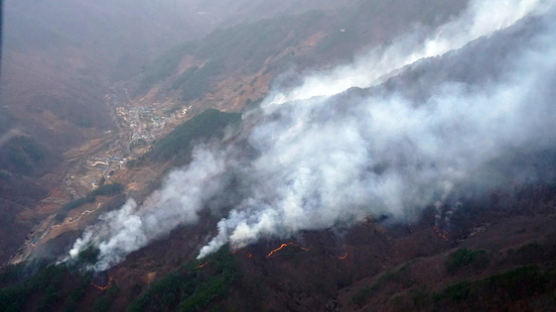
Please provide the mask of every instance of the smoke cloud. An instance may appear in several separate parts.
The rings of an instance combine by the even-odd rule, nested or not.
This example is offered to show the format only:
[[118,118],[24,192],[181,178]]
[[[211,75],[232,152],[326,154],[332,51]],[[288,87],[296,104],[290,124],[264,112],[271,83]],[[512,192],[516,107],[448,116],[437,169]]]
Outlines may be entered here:
[[222,157],[218,156],[218,152],[210,152],[206,149],[199,148],[194,151],[192,162],[185,168],[172,172],[165,181],[162,189],[151,194],[139,208],[134,199],[129,199],[120,209],[101,215],[99,223],[86,230],[82,237],[77,240],[70,252],[71,259],[77,257],[80,251],[85,249],[92,245],[98,247],[101,255],[99,262],[94,265],[93,269],[101,271],[122,260],[124,256],[144,246],[150,241],[168,233],[180,224],[190,224],[198,221],[198,213],[206,200],[221,190],[225,165]]
[[318,72],[305,78],[300,86],[286,92],[278,91],[266,98],[264,106],[269,106],[297,100],[303,100],[318,96],[331,96],[342,92],[352,87],[367,88],[380,83],[391,74],[395,74],[396,70],[425,58],[438,56],[459,48],[478,38],[490,35],[499,30],[509,27],[525,16],[543,14],[549,9],[554,1],[532,0],[493,0],[491,1],[472,1],[467,9],[462,15],[440,27],[431,35],[421,33],[416,31],[399,39],[389,46],[377,48],[356,59],[353,63],[342,66],[338,66],[327,72]]
[[[556,30],[553,1],[518,0],[473,1],[466,12],[425,38],[418,34],[408,35],[385,48],[374,50],[352,64],[308,76],[298,88],[271,93],[256,112],[247,115],[241,143],[219,148],[197,147],[192,163],[170,174],[162,189],[156,192],[139,208],[131,198],[120,210],[105,214],[99,223],[87,229],[70,251],[70,259],[91,244],[100,247],[100,259],[93,269],[103,270],[120,261],[129,253],[144,246],[153,239],[166,234],[178,225],[197,222],[198,212],[206,206],[208,200],[218,197],[221,202],[233,203],[232,208],[218,224],[218,234],[200,250],[198,257],[202,258],[228,243],[237,248],[250,244],[263,237],[287,237],[299,231],[348,225],[373,215],[388,215],[398,220],[411,221],[418,217],[421,209],[469,186],[478,184],[485,188],[498,186],[504,183],[532,177],[524,170],[518,174],[499,168],[497,161],[520,150],[538,152],[555,147],[556,132],[553,125],[556,109],[553,104],[556,67]],[[465,79],[450,79],[429,85],[413,84],[412,75],[435,68],[430,63],[446,60],[459,61],[482,60],[497,66],[499,74],[467,71]],[[514,25],[527,16],[521,27],[532,33],[517,39],[512,34],[495,39],[494,33]],[[426,90],[418,97],[384,86],[393,81]],[[495,47],[478,56],[473,54],[482,42],[471,42],[479,37],[484,41],[493,40]],[[512,49],[508,57],[496,58],[499,49]],[[422,59],[442,55],[432,61]]]

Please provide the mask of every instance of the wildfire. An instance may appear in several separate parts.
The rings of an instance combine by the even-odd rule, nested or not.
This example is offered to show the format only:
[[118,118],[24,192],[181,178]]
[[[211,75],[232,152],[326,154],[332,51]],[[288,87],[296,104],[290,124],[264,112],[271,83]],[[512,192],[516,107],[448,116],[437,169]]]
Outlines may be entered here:
[[338,257],[339,260],[343,260],[347,259],[348,255],[347,250],[343,255]]
[[277,248],[272,250],[267,254],[266,258],[269,258],[273,256],[278,252],[284,248],[289,246],[296,247],[304,251],[308,251],[310,249],[299,246],[296,244],[292,242],[286,242],[288,243],[283,243]]
[[109,275],[107,284],[105,286],[101,286],[97,285],[93,282],[91,282],[91,285],[95,288],[101,291],[104,291],[108,289],[111,285],[113,281],[113,278],[110,276]]
[[434,227],[433,229],[437,236],[446,241],[450,241],[449,240],[447,236],[447,232],[444,232],[444,233],[440,231],[437,227]]
[[208,263],[209,262],[205,262],[201,264],[197,267],[197,269],[201,269],[205,267]]

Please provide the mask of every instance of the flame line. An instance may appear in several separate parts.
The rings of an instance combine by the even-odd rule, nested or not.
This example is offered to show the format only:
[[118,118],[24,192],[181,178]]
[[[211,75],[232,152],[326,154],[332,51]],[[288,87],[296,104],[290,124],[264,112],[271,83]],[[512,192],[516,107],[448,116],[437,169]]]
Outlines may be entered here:
[[348,257],[348,253],[346,250],[343,255],[338,257],[339,260],[344,260]]
[[101,291],[106,291],[111,285],[113,281],[113,279],[110,275],[109,278],[108,283],[104,286],[100,286],[96,284],[93,282],[91,282],[91,285],[95,288]]
[[284,248],[290,246],[294,246],[304,251],[308,251],[309,249],[298,245],[292,242],[286,242],[288,243],[283,243],[277,248],[270,251],[266,256],[266,258],[269,258],[273,256],[278,252]]
[[209,262],[205,262],[201,264],[197,267],[197,269],[201,269],[205,267],[208,263]]
[[450,241],[449,240],[447,236],[447,232],[443,233],[436,227],[433,228],[434,232],[438,235],[437,236],[446,241]]

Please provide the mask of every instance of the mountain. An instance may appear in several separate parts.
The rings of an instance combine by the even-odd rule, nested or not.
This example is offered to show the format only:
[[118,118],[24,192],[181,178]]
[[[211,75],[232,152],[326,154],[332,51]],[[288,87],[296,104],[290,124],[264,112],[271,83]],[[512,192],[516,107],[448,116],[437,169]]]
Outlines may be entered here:
[[[130,65],[130,72],[116,79],[106,72],[86,78],[107,84],[98,92],[88,88],[93,97],[103,93],[104,117],[85,112],[90,104],[67,104],[68,108],[99,121],[67,136],[80,143],[55,143],[71,128],[51,127],[60,133],[51,142],[30,129],[19,100],[5,96],[7,118],[0,119],[1,198],[8,216],[0,241],[7,247],[2,259],[12,258],[0,272],[0,310],[93,311],[467,311],[550,311],[555,304],[555,138],[552,130],[555,61],[553,2],[509,1],[360,1],[269,4],[261,0],[253,2],[228,1],[178,4],[201,19],[215,11],[214,25],[193,36],[171,37],[155,58],[137,56],[145,66]],[[137,16],[135,12],[101,11],[102,5],[81,3],[100,17]],[[108,49],[100,67],[87,60],[82,63],[99,72],[115,68]],[[51,106],[41,104],[42,115],[64,115]],[[24,244],[15,252],[29,228]],[[58,94],[72,98],[66,89]]]

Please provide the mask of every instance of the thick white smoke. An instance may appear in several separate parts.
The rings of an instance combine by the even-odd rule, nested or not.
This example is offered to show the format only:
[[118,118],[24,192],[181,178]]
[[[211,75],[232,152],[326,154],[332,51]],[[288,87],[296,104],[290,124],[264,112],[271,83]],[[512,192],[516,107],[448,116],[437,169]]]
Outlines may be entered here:
[[198,211],[202,208],[206,200],[221,190],[223,178],[221,176],[226,168],[222,157],[203,148],[199,148],[194,151],[192,162],[185,168],[172,172],[165,181],[161,190],[154,192],[139,208],[133,199],[129,199],[126,204],[116,211],[109,212],[100,217],[100,222],[86,230],[82,237],[77,240],[70,252],[70,258],[78,257],[79,252],[93,245],[100,249],[100,261],[94,265],[93,269],[101,271],[122,260],[125,255],[142,247],[152,240],[168,233],[177,226],[181,224],[190,224],[198,221]]
[[[250,144],[262,153],[250,169],[252,178],[250,192],[243,203],[218,224],[219,234],[206,246],[202,248],[199,257],[203,257],[227,243],[239,248],[253,242],[263,236],[286,236],[301,230],[326,228],[339,223],[350,223],[370,215],[386,214],[398,218],[410,219],[416,216],[416,210],[441,199],[457,185],[474,180],[476,175],[484,175],[490,162],[519,149],[541,150],[555,143],[556,108],[547,90],[554,86],[556,70],[556,37],[552,36],[535,42],[536,49],[520,56],[511,66],[512,70],[501,81],[470,89],[461,84],[445,83],[424,103],[417,103],[396,94],[385,97],[371,97],[352,100],[322,98],[282,104],[273,114],[279,116],[256,127],[250,137]],[[348,102],[338,105],[337,100]]]
[[[353,64],[310,76],[297,88],[282,92],[273,92],[264,102],[259,123],[246,134],[247,142],[257,155],[254,159],[237,156],[232,147],[217,153],[198,148],[191,164],[172,173],[161,190],[156,192],[139,208],[131,200],[119,210],[106,214],[100,223],[88,229],[72,248],[70,258],[91,244],[100,248],[100,260],[94,269],[103,270],[123,259],[127,254],[144,246],[151,240],[167,233],[178,225],[195,222],[199,211],[209,198],[230,192],[242,198],[218,225],[218,235],[200,250],[199,257],[203,257],[227,243],[239,248],[264,236],[288,236],[301,230],[326,228],[339,224],[350,224],[370,215],[381,214],[411,220],[417,216],[421,208],[443,198],[460,184],[471,181],[475,173],[488,171],[490,162],[517,148],[539,149],[552,144],[556,136],[552,124],[555,112],[546,93],[556,69],[555,25],[532,39],[526,52],[515,53],[513,61],[504,61],[504,74],[480,86],[449,82],[435,86],[424,102],[393,92],[373,96],[371,91],[341,93],[349,88],[375,86],[407,65],[427,57],[441,55],[464,46],[471,41],[511,26],[525,16],[546,14],[553,1],[527,0],[473,1],[467,11],[418,44],[418,36],[409,35],[386,48],[373,51]],[[227,171],[238,176],[239,188],[221,192],[227,183]]]
[[471,2],[468,9],[454,20],[443,25],[423,40],[421,34],[416,32],[399,39],[389,46],[375,49],[356,59],[354,63],[336,67],[327,72],[318,72],[305,78],[300,86],[288,91],[277,91],[266,98],[262,105],[267,107],[292,101],[308,99],[317,96],[332,96],[353,87],[364,88],[370,87],[379,83],[390,74],[403,67],[425,58],[438,56],[459,48],[480,37],[488,36],[497,31],[509,27],[525,16],[543,14],[554,4],[554,0],[496,0],[482,1],[476,0]]

